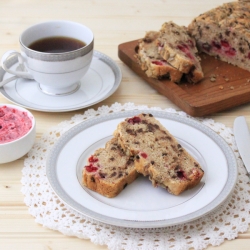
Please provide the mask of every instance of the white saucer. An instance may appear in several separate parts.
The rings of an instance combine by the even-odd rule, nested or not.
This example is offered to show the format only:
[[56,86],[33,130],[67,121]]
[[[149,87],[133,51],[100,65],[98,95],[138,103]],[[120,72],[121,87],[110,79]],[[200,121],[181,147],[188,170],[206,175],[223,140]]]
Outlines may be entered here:
[[[113,60],[104,54],[94,51],[93,59],[90,68],[86,74],[82,79],[78,90],[71,94],[58,96],[49,95],[42,92],[37,82],[33,80],[23,79],[20,78],[9,83],[0,88],[2,95],[12,102],[29,109],[50,112],[61,112],[77,110],[91,106],[107,98],[115,92],[119,86],[122,78],[121,70]],[[10,78],[12,75],[6,72],[0,67],[0,81]],[[10,59],[7,63],[8,67],[15,69],[17,66],[17,57]]]

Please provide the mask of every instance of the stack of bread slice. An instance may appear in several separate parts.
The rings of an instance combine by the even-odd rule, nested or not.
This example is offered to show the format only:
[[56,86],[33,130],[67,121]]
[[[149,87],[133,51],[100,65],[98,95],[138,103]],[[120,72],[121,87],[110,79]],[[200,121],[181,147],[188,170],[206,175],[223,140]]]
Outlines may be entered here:
[[146,73],[148,77],[158,78],[156,79],[168,78],[172,81],[178,83],[184,77],[188,82],[196,83],[200,81],[204,76],[200,63],[200,57],[198,56],[198,52],[195,41],[188,33],[186,26],[180,26],[172,22],[165,22],[162,26],[159,32],[153,31],[147,32],[144,38],[139,41],[136,57],[138,62]]
[[149,177],[154,187],[160,186],[164,188],[171,194],[178,195],[184,191],[197,185],[203,177],[204,173],[199,163],[188,153],[159,121],[151,114],[146,114],[142,113],[134,117],[128,118],[124,121],[118,124],[117,128],[114,132],[114,137],[106,144],[105,148],[98,149],[90,156],[87,164],[83,169],[83,184],[90,189],[108,197],[114,197],[122,191],[125,187],[136,179],[139,174]]

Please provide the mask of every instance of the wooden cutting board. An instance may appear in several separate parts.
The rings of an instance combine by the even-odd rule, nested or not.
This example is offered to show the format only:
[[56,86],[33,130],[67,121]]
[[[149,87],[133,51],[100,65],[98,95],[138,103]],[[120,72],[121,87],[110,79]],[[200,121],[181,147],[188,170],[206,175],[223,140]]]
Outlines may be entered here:
[[203,80],[196,84],[191,84],[187,82],[182,82],[178,84],[166,79],[162,80],[159,80],[147,77],[138,64],[134,56],[136,52],[135,50],[138,40],[127,42],[119,45],[118,50],[118,55],[121,60],[122,61],[137,74],[160,93],[169,99],[184,111],[190,115],[199,117],[225,110],[250,102],[250,72],[216,59],[213,57],[203,54],[200,55],[202,68],[205,76]]

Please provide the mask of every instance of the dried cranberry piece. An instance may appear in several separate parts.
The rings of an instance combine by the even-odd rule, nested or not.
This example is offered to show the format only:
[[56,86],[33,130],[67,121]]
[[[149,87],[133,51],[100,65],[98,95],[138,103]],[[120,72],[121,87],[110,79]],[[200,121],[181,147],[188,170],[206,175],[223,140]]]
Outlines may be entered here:
[[99,173],[100,178],[104,179],[106,176],[106,174],[104,173]]
[[143,152],[142,154],[141,152],[141,156],[146,159],[147,158],[147,154]]
[[226,47],[230,47],[229,43],[225,40],[221,40],[221,46]]
[[135,117],[128,119],[128,123],[133,124],[142,122],[141,121],[141,119],[139,117],[135,116]]
[[212,45],[218,49],[221,49],[221,45],[217,42],[213,41],[212,44]]
[[185,179],[185,177],[186,179],[185,174],[183,170],[178,170],[177,173],[177,177],[181,179]]
[[236,50],[233,48],[228,49],[230,50],[225,51],[226,54],[231,56],[235,56],[236,54]]
[[249,51],[247,58],[248,57],[249,60],[250,58],[250,53]]
[[184,44],[180,45],[178,45],[177,48],[182,51],[184,52],[189,51],[187,46]]
[[86,171],[91,172],[96,172],[98,168],[93,166],[91,163],[90,165],[86,166],[85,167]]
[[182,45],[178,45],[177,48],[185,53],[187,57],[191,58],[189,59],[194,59],[193,55],[191,54],[189,49],[187,45],[185,44],[180,44]]
[[195,59],[194,58],[192,54],[188,52],[188,53],[185,54],[191,59]]
[[96,156],[91,155],[88,160],[90,163],[93,163],[98,161],[98,158],[94,157]]
[[152,61],[152,65],[153,64],[161,66],[163,65],[163,62],[159,61]]

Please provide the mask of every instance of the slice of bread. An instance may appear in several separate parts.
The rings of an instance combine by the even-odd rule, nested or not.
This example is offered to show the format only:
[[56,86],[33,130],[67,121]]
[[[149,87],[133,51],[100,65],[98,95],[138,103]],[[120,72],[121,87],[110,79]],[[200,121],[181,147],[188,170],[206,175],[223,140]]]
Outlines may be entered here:
[[197,185],[203,177],[204,172],[199,164],[181,145],[169,132],[163,125],[150,114],[138,114],[140,115],[125,120],[118,125],[114,135],[118,138],[118,142],[129,157],[130,156],[135,157],[135,167],[137,171],[145,176],[149,176],[154,186],[161,186],[167,189],[171,194],[178,195],[184,191]]
[[181,72],[169,64],[166,60],[162,58],[158,52],[157,37],[158,39],[160,32],[151,31],[146,33],[145,37],[139,41],[138,46],[137,54],[135,55],[139,64],[140,64],[142,70],[146,73],[148,77],[159,79],[167,78],[176,83],[180,82],[182,76],[182,72]]
[[117,144],[117,138],[113,138],[105,144],[105,148],[98,149],[89,157],[87,165],[83,169],[82,176],[83,180],[83,184],[88,188],[94,191],[99,193],[104,196],[111,198],[117,196],[126,186],[134,181],[139,175],[134,166],[134,160],[133,156],[127,156],[121,147]]
[[196,47],[196,43],[195,39],[190,36],[186,27],[184,26],[180,26],[172,22],[165,22],[162,26],[160,30],[160,34],[158,38],[157,37],[158,43],[158,47],[160,55],[170,64],[181,72],[187,74],[188,81],[195,83],[201,80],[204,76],[200,62],[200,58],[198,55],[198,51]]

